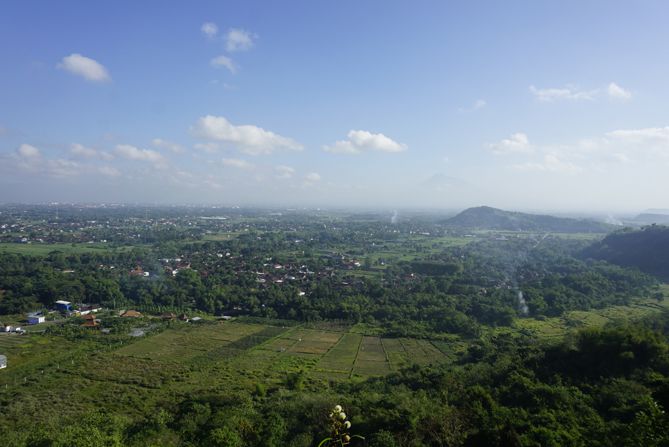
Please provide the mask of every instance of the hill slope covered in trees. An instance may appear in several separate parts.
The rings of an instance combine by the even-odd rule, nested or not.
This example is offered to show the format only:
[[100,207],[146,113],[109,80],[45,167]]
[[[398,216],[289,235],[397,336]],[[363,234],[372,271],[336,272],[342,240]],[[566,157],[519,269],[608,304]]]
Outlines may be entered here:
[[639,230],[626,230],[610,234],[601,241],[594,244],[584,250],[583,254],[587,257],[604,260],[619,265],[637,268],[645,272],[669,282],[669,227],[652,225]]
[[600,222],[585,219],[563,218],[547,215],[540,215],[502,210],[486,206],[467,208],[457,215],[445,221],[446,225],[451,226],[488,229],[514,231],[544,231],[572,233],[603,233],[613,230],[613,226]]

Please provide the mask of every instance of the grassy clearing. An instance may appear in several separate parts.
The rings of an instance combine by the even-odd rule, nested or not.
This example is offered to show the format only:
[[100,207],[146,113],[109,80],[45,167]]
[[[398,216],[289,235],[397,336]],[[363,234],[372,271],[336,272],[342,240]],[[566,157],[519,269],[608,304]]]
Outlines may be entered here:
[[2,354],[4,350],[12,348],[25,343],[29,341],[29,337],[23,335],[2,333],[0,336],[0,354]]
[[493,330],[493,332],[507,332],[515,330],[519,330],[531,333],[542,339],[556,341],[561,339],[569,332],[579,328],[603,326],[608,323],[616,322],[617,323],[632,322],[649,316],[660,311],[669,309],[669,289],[666,285],[661,288],[665,294],[664,300],[660,301],[653,299],[642,299],[626,306],[614,306],[601,309],[595,309],[587,311],[570,311],[559,317],[547,318],[540,320],[532,318],[522,318],[515,321],[513,329],[503,328]]
[[317,365],[319,369],[323,370],[350,373],[356,358],[362,338],[361,334],[347,333],[341,337],[338,343],[331,348],[321,359]]
[[159,334],[142,339],[118,350],[116,354],[149,359],[159,359],[171,361],[181,361],[190,359],[199,355],[204,355],[223,347],[231,348],[233,343],[252,334],[257,333],[265,329],[262,325],[237,324],[233,322],[224,322],[215,324],[180,327],[166,330]]
[[24,243],[0,243],[0,252],[20,254],[31,256],[45,256],[54,251],[59,251],[65,254],[98,253],[110,250],[127,250],[133,247],[113,247],[108,244],[99,243],[89,244],[76,244],[56,243],[52,244],[40,243],[22,244]]

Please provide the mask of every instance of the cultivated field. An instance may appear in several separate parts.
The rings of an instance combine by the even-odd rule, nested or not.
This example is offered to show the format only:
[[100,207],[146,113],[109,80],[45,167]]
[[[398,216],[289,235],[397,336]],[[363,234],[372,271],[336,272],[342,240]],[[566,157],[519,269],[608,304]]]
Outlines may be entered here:
[[429,341],[408,339],[385,339],[343,331],[309,329],[302,327],[289,328],[232,322],[225,322],[165,330],[159,334],[145,338],[114,351],[114,356],[119,356],[173,363],[217,363],[222,367],[234,365],[252,374],[278,378],[288,372],[303,371],[316,378],[343,380],[351,378],[384,375],[413,363],[426,364],[446,361],[447,357]]

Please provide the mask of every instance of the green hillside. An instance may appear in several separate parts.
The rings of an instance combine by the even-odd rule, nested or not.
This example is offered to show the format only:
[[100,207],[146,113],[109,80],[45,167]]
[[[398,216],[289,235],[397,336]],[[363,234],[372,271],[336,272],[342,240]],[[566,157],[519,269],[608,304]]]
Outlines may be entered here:
[[634,267],[665,280],[669,279],[669,227],[652,225],[645,227],[640,230],[632,230],[628,229],[610,234],[600,241],[587,248],[583,253],[586,257],[603,260],[623,266]]
[[455,216],[445,221],[446,226],[512,231],[545,231],[567,233],[606,233],[616,227],[607,224],[585,219],[561,218],[548,215],[539,215],[508,211],[485,206],[466,209]]

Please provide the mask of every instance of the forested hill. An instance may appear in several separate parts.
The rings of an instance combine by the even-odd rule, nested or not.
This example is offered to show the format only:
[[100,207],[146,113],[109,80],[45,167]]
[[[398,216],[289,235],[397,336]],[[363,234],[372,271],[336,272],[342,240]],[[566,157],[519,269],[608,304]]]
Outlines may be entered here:
[[537,215],[525,213],[507,211],[485,206],[467,209],[444,222],[449,226],[499,230],[522,231],[546,231],[568,233],[605,233],[615,228],[609,224],[584,219],[562,218],[546,215]]
[[669,226],[650,225],[639,230],[628,230],[616,232],[606,236],[603,240],[592,245],[585,249],[583,253],[586,257],[603,260],[623,266],[635,267],[645,272],[656,276],[669,282]]

